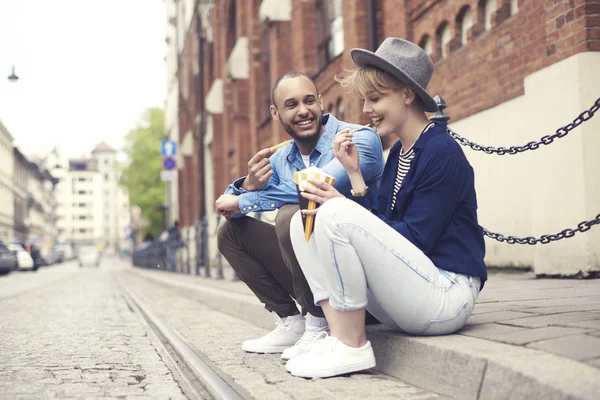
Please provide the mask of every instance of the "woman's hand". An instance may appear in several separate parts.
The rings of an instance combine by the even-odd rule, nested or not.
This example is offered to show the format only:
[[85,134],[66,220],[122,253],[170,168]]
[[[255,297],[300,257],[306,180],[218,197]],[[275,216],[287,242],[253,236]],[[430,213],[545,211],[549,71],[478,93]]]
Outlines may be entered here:
[[[321,182],[313,179],[309,179],[308,182],[314,185],[300,185],[301,196],[308,200],[312,200],[319,204],[324,204],[328,200],[337,197],[343,197],[343,195],[337,191],[334,187],[325,182]],[[304,209],[301,212],[305,215],[316,215],[318,208],[314,210],[310,210]]]
[[359,171],[359,154],[352,140],[353,134],[349,129],[344,129],[335,136],[334,143],[334,154],[335,156],[345,168],[348,174],[349,174]]

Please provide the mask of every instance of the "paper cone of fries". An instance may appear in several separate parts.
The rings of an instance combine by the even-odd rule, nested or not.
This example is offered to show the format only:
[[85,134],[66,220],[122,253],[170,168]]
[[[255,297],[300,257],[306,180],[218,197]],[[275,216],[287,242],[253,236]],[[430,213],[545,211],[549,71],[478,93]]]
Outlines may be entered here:
[[[301,171],[296,171],[294,174],[294,179],[297,186],[299,205],[301,209],[314,210],[321,205],[312,200],[309,201],[300,194],[305,188],[315,186],[308,181],[309,179],[321,182],[325,182],[332,186],[335,182],[335,177],[329,175],[317,167],[310,167]],[[304,228],[305,240],[308,242],[312,233],[314,228],[315,216],[302,214],[302,219]]]

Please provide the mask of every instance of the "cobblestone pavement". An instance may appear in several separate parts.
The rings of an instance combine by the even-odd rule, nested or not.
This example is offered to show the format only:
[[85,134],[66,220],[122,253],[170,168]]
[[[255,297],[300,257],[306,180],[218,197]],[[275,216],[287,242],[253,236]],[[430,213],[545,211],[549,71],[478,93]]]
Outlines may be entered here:
[[36,273],[14,272],[0,278],[0,352],[0,399],[88,398],[93,399],[109,398],[128,399],[154,398],[161,399],[186,399],[168,367],[141,317],[129,308],[113,277],[115,269],[109,265],[111,260],[105,260],[100,268],[80,268],[73,263],[42,268]]
[[242,351],[240,347],[243,340],[264,335],[266,331],[248,323],[218,312],[199,303],[177,295],[171,290],[139,278],[132,274],[123,274],[122,279],[131,290],[160,318],[214,363],[217,367],[230,376],[256,399],[410,399],[414,400],[439,399],[443,397],[433,393],[410,385],[388,376],[374,371],[327,379],[309,379],[295,378],[285,371],[280,355],[271,355],[249,354]]
[[[540,350],[583,363],[600,369],[600,279],[581,280],[577,279],[536,279],[532,273],[503,273],[491,272],[484,289],[480,294],[472,315],[464,328],[458,334],[502,343]],[[145,273],[160,277],[167,280],[182,281],[216,289],[248,295],[252,300],[258,302],[246,285],[240,281],[232,282],[232,268],[224,268],[225,280],[218,280],[182,274],[164,274],[160,271],[151,269],[138,269]]]

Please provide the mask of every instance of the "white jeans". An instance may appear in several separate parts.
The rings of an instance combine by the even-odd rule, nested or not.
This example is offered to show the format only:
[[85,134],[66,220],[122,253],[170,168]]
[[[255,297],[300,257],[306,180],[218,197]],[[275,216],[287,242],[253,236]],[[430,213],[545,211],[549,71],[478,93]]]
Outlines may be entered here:
[[340,310],[352,310],[365,308],[383,323],[411,334],[428,335],[441,335],[455,332],[464,326],[473,309],[480,287],[480,279],[446,271],[436,267],[426,255],[408,240],[380,219],[356,203],[346,198],[333,198],[320,207],[315,222],[314,232],[309,242],[305,242],[300,212],[294,215],[290,226],[292,243],[299,262],[314,296],[315,304],[326,299],[333,308]]

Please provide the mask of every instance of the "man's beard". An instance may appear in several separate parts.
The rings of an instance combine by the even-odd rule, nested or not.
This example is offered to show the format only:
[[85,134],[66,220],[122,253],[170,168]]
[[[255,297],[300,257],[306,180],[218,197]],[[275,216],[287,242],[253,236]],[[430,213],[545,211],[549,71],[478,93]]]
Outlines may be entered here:
[[286,132],[297,142],[304,143],[312,143],[312,142],[316,143],[318,140],[322,131],[322,125],[321,121],[322,119],[322,115],[318,116],[314,116],[317,123],[317,127],[315,132],[309,136],[299,136],[294,130],[293,124],[287,124],[280,120],[281,124]]

